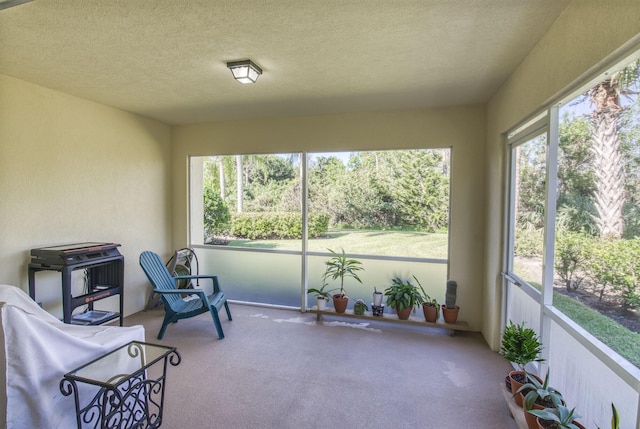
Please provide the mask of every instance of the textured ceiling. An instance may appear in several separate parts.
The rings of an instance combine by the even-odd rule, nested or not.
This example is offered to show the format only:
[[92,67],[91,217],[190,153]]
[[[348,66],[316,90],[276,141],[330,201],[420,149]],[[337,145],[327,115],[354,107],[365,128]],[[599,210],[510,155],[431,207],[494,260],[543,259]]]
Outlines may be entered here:
[[[486,102],[513,71],[568,4],[567,0],[146,0],[37,0],[0,11],[0,73],[73,95],[106,104],[172,124],[250,117],[284,116],[474,104]],[[256,84],[243,85],[234,81],[225,62],[250,58],[265,70]]]

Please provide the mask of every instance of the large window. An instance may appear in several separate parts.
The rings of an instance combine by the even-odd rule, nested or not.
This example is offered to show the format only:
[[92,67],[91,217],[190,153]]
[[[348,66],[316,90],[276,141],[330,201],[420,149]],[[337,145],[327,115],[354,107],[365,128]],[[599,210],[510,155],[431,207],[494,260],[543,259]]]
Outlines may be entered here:
[[358,299],[370,300],[373,289],[384,290],[396,275],[410,280],[415,274],[431,296],[443,300],[448,268],[448,237],[450,182],[450,149],[243,155],[196,157],[190,158],[190,241],[197,249],[203,268],[219,275],[229,299],[289,306],[306,306],[306,289],[321,287],[325,264],[332,251],[346,253],[361,260],[365,269],[361,276],[362,282],[347,285],[351,303]]
[[203,210],[193,214],[197,217],[203,216],[203,238],[204,244],[238,247],[274,248],[301,251],[302,225],[300,171],[300,153],[284,154],[219,156],[202,158],[203,177],[202,186]]
[[512,272],[530,284],[538,288],[542,285],[542,273],[543,229],[545,218],[545,187],[547,143],[546,133],[542,133],[532,137],[527,137],[513,144],[512,155],[513,180],[511,192],[513,196],[511,211],[514,230],[513,239],[513,249]]
[[640,110],[638,98],[640,62],[633,61],[610,72],[605,78],[562,105],[559,112],[558,164],[556,217],[555,228],[556,241],[554,262],[555,274],[553,304],[592,334],[636,365],[640,366]]
[[329,215],[329,229],[325,235],[311,238],[308,245],[309,251],[323,251],[343,248],[350,253],[389,256],[447,259],[448,249],[450,150],[437,150],[313,153],[308,157],[309,213],[325,213]]
[[640,88],[640,62],[633,60],[607,72],[603,78],[540,117],[510,135],[509,250],[506,270],[509,287],[523,287],[539,306],[552,306],[636,366],[640,367],[640,106],[637,95]]
[[544,344],[540,375],[549,370],[551,385],[562,392],[567,403],[579,410],[582,422],[593,422],[602,428],[611,419],[611,402],[616,404],[623,425],[635,425],[640,419],[638,412],[638,382],[640,378],[640,106],[637,95],[640,88],[639,54],[602,73],[601,77],[508,134],[509,176],[505,263],[505,320],[525,323],[537,332]]
[[[447,258],[448,246],[450,150],[441,150],[312,153],[307,156],[306,176],[308,180],[308,208],[306,221],[309,251],[323,252],[342,249],[352,254],[443,259]],[[198,157],[198,164],[202,170],[202,209],[192,210],[192,222],[202,224],[202,244],[232,247],[245,247],[282,250],[300,250],[303,225],[301,171],[302,156],[297,154]],[[199,192],[194,192],[192,197],[199,198]]]

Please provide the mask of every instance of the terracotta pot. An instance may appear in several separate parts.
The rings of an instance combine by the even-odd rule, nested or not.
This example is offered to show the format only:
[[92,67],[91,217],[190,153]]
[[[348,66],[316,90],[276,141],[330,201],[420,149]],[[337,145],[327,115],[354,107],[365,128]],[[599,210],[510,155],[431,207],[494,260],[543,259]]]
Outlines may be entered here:
[[[537,428],[535,429],[548,429],[547,427],[542,425],[541,420],[540,418],[536,418]],[[585,426],[584,426],[575,420],[571,422],[578,427],[582,429],[586,429]]]
[[[525,420],[527,424],[529,429],[539,429],[538,422],[538,417],[528,412],[524,404],[524,395],[521,391],[518,395],[523,405],[523,411],[525,415]],[[545,406],[541,405],[536,402],[533,405],[533,409],[538,410],[542,410],[548,407],[552,407],[550,400]],[[566,405],[563,400],[563,405]]]
[[[523,383],[514,378],[514,375],[521,375],[526,383],[526,374],[522,371],[510,371],[508,375],[511,382],[511,391],[514,396],[514,400],[518,406],[523,407],[523,403],[522,401],[523,395],[517,394],[518,389],[525,383]],[[538,377],[538,376],[531,374],[534,377],[541,383],[544,381]]]
[[344,313],[346,310],[348,303],[348,297],[344,297],[339,294],[335,294],[334,296],[333,294],[333,303],[336,313]]
[[437,322],[438,314],[437,307],[433,305],[429,305],[423,302],[422,306],[425,319],[428,322],[434,323]]
[[459,309],[459,305],[454,308],[448,308],[443,303],[442,308],[442,312],[445,323],[451,324],[455,324],[457,320]]
[[396,309],[397,315],[398,313],[398,318],[402,320],[407,320],[409,317],[411,313],[412,309],[412,307],[408,307],[401,310]]
[[[534,415],[528,412],[528,411],[524,406],[524,395],[521,393],[519,393],[520,400],[523,404],[523,411],[525,416],[525,420],[529,429],[538,429],[538,421],[537,423],[538,418]],[[541,410],[545,408],[535,403],[534,402],[533,409]]]

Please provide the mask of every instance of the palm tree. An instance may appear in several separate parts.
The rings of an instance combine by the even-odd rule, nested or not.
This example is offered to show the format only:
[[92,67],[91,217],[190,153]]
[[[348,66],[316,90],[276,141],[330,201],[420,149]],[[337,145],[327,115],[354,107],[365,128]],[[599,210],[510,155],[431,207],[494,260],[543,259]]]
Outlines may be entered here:
[[244,185],[243,178],[243,155],[236,155],[236,166],[237,188],[237,212],[239,213],[243,212],[243,198],[244,188],[243,183]]
[[620,118],[625,108],[620,103],[620,96],[625,94],[640,75],[640,61],[636,61],[592,88],[586,93],[595,110],[590,114],[589,119],[593,128],[592,136],[596,179],[595,201],[597,216],[596,223],[602,236],[621,238],[624,231],[623,208],[625,201],[624,174],[624,167],[620,145],[619,132],[621,127]]

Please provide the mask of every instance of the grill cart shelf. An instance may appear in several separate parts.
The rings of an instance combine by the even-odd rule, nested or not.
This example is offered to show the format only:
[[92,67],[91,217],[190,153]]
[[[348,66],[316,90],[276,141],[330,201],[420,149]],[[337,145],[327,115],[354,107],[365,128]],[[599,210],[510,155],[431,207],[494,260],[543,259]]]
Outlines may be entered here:
[[[63,316],[64,323],[87,324],[102,324],[119,317],[120,326],[123,326],[124,276],[124,258],[119,252],[117,248],[121,244],[109,243],[88,242],[35,249],[31,250],[31,261],[28,266],[29,292],[32,299],[36,300],[36,273],[43,271],[56,271],[61,273]],[[72,296],[71,285],[72,271],[86,269],[87,280],[85,293],[77,296]],[[105,312],[94,310],[94,302],[116,295],[119,296],[119,312]],[[87,305],[87,313],[72,317],[73,310],[81,305]]]

